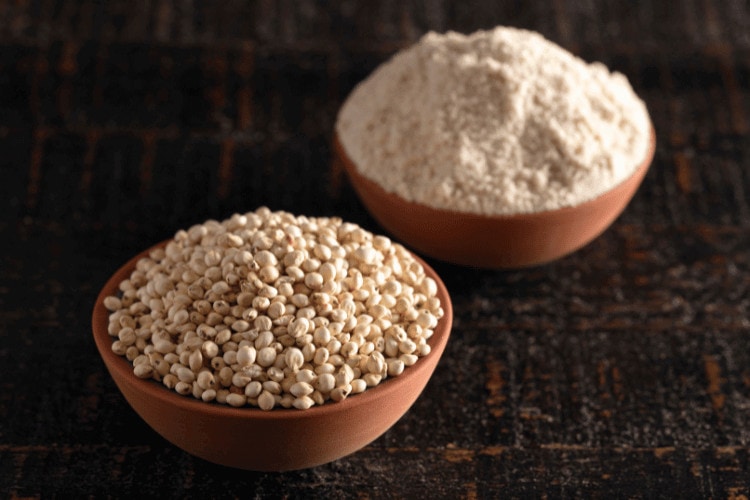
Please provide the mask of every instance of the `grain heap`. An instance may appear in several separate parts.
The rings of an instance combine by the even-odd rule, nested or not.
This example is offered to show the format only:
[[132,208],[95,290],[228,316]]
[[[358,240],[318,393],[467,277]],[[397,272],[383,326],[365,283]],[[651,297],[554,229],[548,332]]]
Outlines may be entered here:
[[402,246],[336,218],[297,217],[285,212],[273,212],[264,207],[244,215],[236,214],[223,222],[211,221],[178,232],[164,248],[153,250],[119,286],[120,294],[105,298],[104,305],[110,312],[108,330],[114,340],[112,350],[132,361],[137,377],[156,380],[181,394],[237,407],[256,406],[266,411],[278,406],[305,409],[331,401],[339,401],[376,385],[389,376],[396,376],[431,350],[427,341],[443,314],[435,281],[424,274],[424,268]]
[[464,35],[452,32],[445,34],[428,33],[415,45],[395,55],[355,88],[339,112],[336,128],[339,141],[361,174],[402,198],[436,208],[487,215],[502,215],[539,212],[579,204],[594,198],[630,177],[647,156],[652,128],[644,103],[636,96],[624,75],[610,72],[602,63],[588,64],[534,32],[504,27]]

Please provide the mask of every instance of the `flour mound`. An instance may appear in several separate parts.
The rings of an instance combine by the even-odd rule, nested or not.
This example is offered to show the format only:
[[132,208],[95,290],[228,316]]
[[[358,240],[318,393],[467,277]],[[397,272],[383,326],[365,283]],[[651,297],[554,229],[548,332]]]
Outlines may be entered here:
[[588,64],[535,32],[500,26],[490,31],[479,31],[468,36],[452,32],[444,34],[428,33],[415,45],[396,54],[355,88],[340,110],[335,129],[343,147],[364,176],[406,199],[437,208],[490,215],[529,213],[576,205],[594,198],[627,179],[645,159],[649,146],[651,126],[645,104],[636,96],[625,76],[597,63]]

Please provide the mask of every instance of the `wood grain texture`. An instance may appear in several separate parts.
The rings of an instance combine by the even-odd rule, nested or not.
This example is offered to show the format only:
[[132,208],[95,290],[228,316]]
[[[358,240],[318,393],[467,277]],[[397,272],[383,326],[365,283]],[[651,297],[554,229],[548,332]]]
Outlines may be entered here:
[[[0,3],[0,344],[0,492],[7,498],[114,496],[344,498],[748,498],[750,479],[750,204],[750,9],[746,3],[697,0],[671,3],[607,0],[599,2],[303,1],[206,2],[153,0],[135,10],[130,2],[46,1]],[[95,295],[110,274],[133,254],[191,224],[265,206],[306,214],[343,216],[379,233],[380,228],[362,208],[343,173],[331,168],[331,136],[338,109],[349,91],[382,61],[430,29],[470,31],[498,24],[531,28],[587,59],[597,59],[626,74],[649,108],[658,136],[655,161],[636,197],[612,228],[581,251],[548,265],[520,271],[487,272],[430,261],[451,291],[455,310],[454,334],[433,379],[412,410],[381,438],[353,456],[314,469],[282,474],[241,473],[192,458],[159,438],[128,408],[97,357],[88,324]]]

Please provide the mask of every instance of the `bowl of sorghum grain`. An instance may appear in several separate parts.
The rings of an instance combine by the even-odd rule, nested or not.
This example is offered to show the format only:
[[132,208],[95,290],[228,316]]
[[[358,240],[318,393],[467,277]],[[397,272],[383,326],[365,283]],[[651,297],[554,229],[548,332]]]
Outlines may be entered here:
[[655,135],[645,104],[637,97],[625,76],[597,63],[589,64],[534,32],[504,27],[467,35],[430,33],[380,66],[348,95],[337,117],[333,149],[336,168],[345,170],[362,202],[383,228],[416,251],[435,258],[463,265],[491,268],[515,268],[546,263],[581,248],[607,229],[626,207],[645,176],[654,155]]
[[280,471],[311,467],[351,454],[382,435],[411,407],[427,384],[446,346],[452,323],[452,306],[445,285],[426,263],[386,237],[374,234],[338,218],[296,216],[263,208],[221,221],[210,220],[177,232],[173,238],[144,251],[122,266],[106,283],[95,304],[92,321],[95,341],[104,363],[128,403],[155,431],[183,450],[214,463],[250,470]]

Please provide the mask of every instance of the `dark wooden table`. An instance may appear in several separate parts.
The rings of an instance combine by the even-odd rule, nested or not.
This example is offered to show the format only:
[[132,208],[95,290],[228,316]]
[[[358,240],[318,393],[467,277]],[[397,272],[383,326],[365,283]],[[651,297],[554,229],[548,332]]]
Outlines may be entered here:
[[[750,6],[745,2],[694,1],[496,2],[391,1],[117,2],[40,1],[0,3],[0,497],[176,497],[461,498],[619,497],[748,498],[750,459]],[[342,172],[331,169],[331,133],[338,108],[351,88],[387,57],[430,29],[468,32],[499,24],[534,29],[588,60],[599,60],[625,73],[648,105],[659,137],[654,164],[629,208],[604,235],[573,255],[544,266],[518,271],[481,271],[431,261],[449,287],[457,314],[452,339],[431,383],[409,413],[381,438],[354,455],[310,470],[273,474],[235,471],[198,460],[167,443],[143,423],[120,396],[97,355],[90,333],[90,315],[96,294],[110,274],[133,254],[190,224],[266,206],[312,215],[341,215],[372,230],[381,231],[360,205]]]

